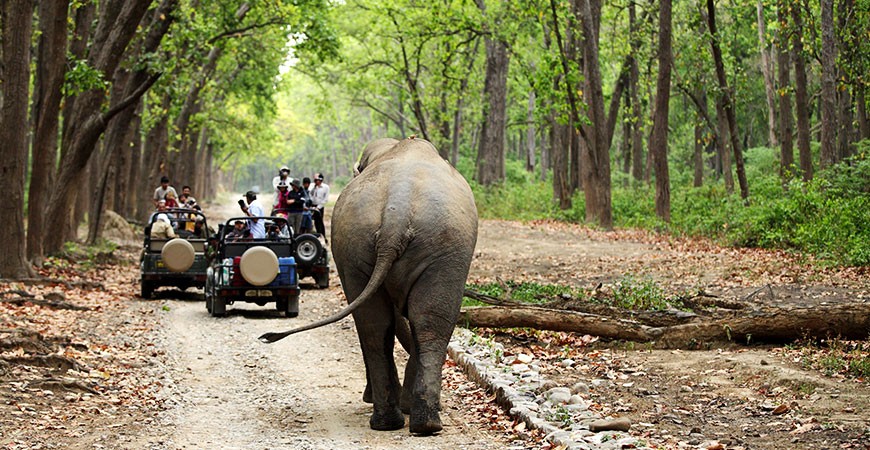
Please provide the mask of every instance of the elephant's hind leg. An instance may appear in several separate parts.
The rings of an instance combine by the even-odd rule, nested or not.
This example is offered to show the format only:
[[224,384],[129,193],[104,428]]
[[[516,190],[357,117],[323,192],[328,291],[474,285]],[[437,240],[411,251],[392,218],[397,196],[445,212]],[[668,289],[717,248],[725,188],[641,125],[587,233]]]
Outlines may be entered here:
[[404,415],[399,407],[399,401],[401,388],[393,356],[395,329],[391,307],[382,293],[378,293],[353,314],[362,349],[373,402],[373,413],[370,420],[370,427],[375,430],[394,430],[404,428],[405,420]]
[[418,281],[409,298],[409,319],[413,338],[417,345],[417,371],[413,389],[410,419],[410,431],[416,434],[427,435],[439,432],[443,428],[439,413],[440,409],[441,375],[448,344],[458,317],[463,283],[458,288],[441,284],[445,279],[435,276],[435,284],[425,282],[425,276]]

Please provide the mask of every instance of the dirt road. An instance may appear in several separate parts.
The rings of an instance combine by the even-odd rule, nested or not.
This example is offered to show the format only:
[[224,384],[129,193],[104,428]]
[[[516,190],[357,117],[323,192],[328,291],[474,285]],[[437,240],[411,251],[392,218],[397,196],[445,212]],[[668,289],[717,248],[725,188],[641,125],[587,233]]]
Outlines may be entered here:
[[[261,344],[256,338],[266,331],[280,331],[328,316],[341,309],[343,298],[333,266],[330,288],[320,290],[304,279],[299,318],[282,318],[271,303],[263,307],[248,303],[231,305],[225,318],[210,318],[198,294],[168,290],[157,292],[161,302],[141,301],[145,305],[163,310],[161,332],[168,356],[169,378],[165,394],[173,398],[175,406],[160,417],[161,425],[139,439],[137,446],[156,449],[207,448],[380,449],[502,449],[510,446],[507,435],[490,433],[468,422],[469,411],[459,393],[448,389],[444,391],[442,419],[446,428],[439,435],[425,438],[412,437],[406,428],[392,432],[373,431],[367,426],[372,406],[362,402],[365,379],[364,366],[352,318],[348,318],[336,324],[295,335],[273,344]],[[233,207],[209,209],[212,220],[238,214]],[[407,357],[397,344],[397,357],[401,362]]]

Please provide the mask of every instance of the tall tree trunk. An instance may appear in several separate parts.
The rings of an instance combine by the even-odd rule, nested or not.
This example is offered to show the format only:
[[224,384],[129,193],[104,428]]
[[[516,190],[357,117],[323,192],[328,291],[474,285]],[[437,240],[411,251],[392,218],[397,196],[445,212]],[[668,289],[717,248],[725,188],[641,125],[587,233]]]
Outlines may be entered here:
[[723,176],[724,183],[726,188],[726,192],[731,193],[734,191],[734,185],[731,160],[731,153],[728,147],[729,143],[729,131],[722,96],[720,96],[716,103],[718,131],[717,136],[717,147],[719,168]]
[[719,40],[715,15],[715,6],[713,0],[707,0],[707,15],[708,27],[712,36],[711,43],[717,77],[722,94],[724,105],[725,115],[728,121],[730,140],[736,165],[741,197],[744,201],[748,200],[749,193],[742,153],[742,147],[739,136],[736,119],[735,108],[735,104],[728,86],[721,49],[719,45]]
[[777,59],[779,103],[780,166],[780,172],[784,186],[794,169],[792,112],[791,102],[790,69],[789,47],[786,27],[788,16],[786,9],[785,0],[779,0],[777,6],[777,16],[780,26],[777,37]]
[[18,238],[24,229],[24,191],[28,150],[28,104],[30,81],[30,44],[32,28],[33,0],[2,0],[0,4],[0,21],[2,25],[2,58],[0,62],[0,77],[3,81],[2,97],[0,99],[0,140],[3,144],[4,156],[0,162],[0,189],[4,193],[5,203],[7,207],[0,225],[0,235],[6,237],[0,241],[0,278],[25,278],[33,273],[25,255],[25,239]]
[[670,222],[670,196],[667,147],[671,68],[671,0],[661,0],[659,9],[658,70],[654,124],[650,142],[649,151],[653,154],[656,179],[656,186],[655,203],[657,216],[666,222]]
[[[856,139],[853,122],[852,95],[857,84],[850,73],[841,66],[850,63],[846,60],[836,69],[839,75],[835,77],[841,83],[840,88],[836,89],[838,105],[837,156],[838,160],[844,160],[853,154],[852,142]],[[857,33],[849,23],[854,21],[854,5],[853,0],[840,0],[838,6],[838,27],[840,31],[837,42],[842,50],[840,59],[855,59],[848,47],[847,36],[849,41],[854,42],[858,39]]]
[[609,147],[611,142],[607,135],[609,126],[605,113],[599,59],[597,26],[600,22],[600,0],[595,0],[594,8],[589,0],[580,0],[582,9],[583,48],[584,70],[589,87],[588,100],[591,123],[590,132],[584,136],[584,141],[587,145],[586,150],[581,156],[583,160],[584,190],[586,205],[586,221],[595,222],[604,229],[612,229],[611,181]]
[[130,164],[127,168],[127,175],[129,188],[124,201],[125,206],[123,213],[124,217],[131,219],[135,218],[139,216],[139,204],[141,197],[145,196],[150,197],[149,192],[145,189],[140,189],[143,172],[147,171],[148,166],[144,165],[143,156],[142,122],[141,120],[144,109],[144,102],[140,102],[133,120],[132,129],[132,136],[130,154]]
[[558,123],[554,114],[551,123],[551,150],[553,165],[553,191],[555,199],[558,200],[560,209],[565,210],[572,208],[572,193],[568,176],[568,169],[567,158],[572,138],[572,126]]
[[36,76],[33,96],[34,104],[32,114],[34,121],[32,152],[31,178],[28,197],[27,257],[38,264],[42,261],[45,218],[45,209],[53,179],[56,160],[59,123],[59,114],[66,61],[68,0],[39,1],[38,12],[40,27],[36,67]]
[[771,66],[770,49],[766,41],[766,21],[764,15],[762,0],[757,0],[756,5],[758,34],[761,58],[761,64],[764,81],[768,112],[768,147],[775,148],[778,144],[777,135],[776,112],[773,75]]
[[821,125],[820,168],[824,169],[838,162],[837,139],[836,75],[837,68],[836,61],[837,43],[834,32],[833,0],[821,0],[821,34],[822,38],[821,51]]
[[536,127],[534,121],[534,114],[536,98],[535,92],[532,88],[529,93],[526,120],[527,118],[527,124],[525,140],[526,142],[526,169],[530,172],[534,172],[536,165]]
[[[158,186],[161,176],[167,173],[168,157],[167,153],[168,147],[168,116],[164,112],[145,136],[143,152],[143,166],[145,175],[141,179],[139,186],[139,191],[146,194],[141,197],[139,203],[139,220],[145,220],[153,210],[152,195],[154,189]],[[160,111],[168,111],[172,102],[170,95],[166,93],[161,100]]]
[[[704,117],[707,112],[698,111],[696,115],[694,130],[694,136],[695,140],[694,144],[693,163],[693,187],[701,187],[703,184],[703,178],[704,170],[703,155],[707,137],[705,133],[705,128],[706,122]],[[707,101],[706,90],[699,87],[696,92],[702,106],[706,109]]]
[[[65,116],[64,120],[72,123],[65,130],[62,142],[62,158],[55,184],[66,188],[53,190],[48,204],[47,217],[54,221],[60,221],[59,225],[64,227],[71,200],[81,187],[72,183],[80,180],[88,160],[93,153],[96,145],[109,120],[136,100],[152,85],[156,78],[138,89],[132,97],[104,112],[100,109],[106,95],[104,89],[92,89],[81,94],[76,99],[69,116]],[[94,40],[88,54],[88,62],[91,67],[99,71],[107,78],[111,77],[124,55],[124,51],[137,29],[151,2],[147,0],[117,0],[102,5]],[[50,233],[46,235],[45,250],[50,253],[59,250],[63,243],[63,237],[56,233]]]
[[629,67],[629,87],[631,102],[631,115],[632,133],[631,137],[632,169],[632,175],[635,181],[639,182],[643,180],[643,127],[642,113],[638,90],[640,81],[638,62],[635,53],[640,48],[640,34],[638,30],[639,25],[636,20],[635,7],[635,1],[630,1],[629,6],[630,28],[630,37],[632,44],[631,49]]
[[481,136],[477,158],[477,181],[484,186],[488,186],[503,180],[505,175],[505,133],[506,111],[507,81],[509,58],[507,50],[507,44],[499,40],[487,37],[485,41],[486,57],[486,68],[484,88],[485,110]]
[[806,58],[804,54],[803,43],[803,25],[801,13],[797,7],[791,6],[791,15],[793,23],[792,38],[793,57],[795,68],[795,101],[797,121],[797,136],[800,166],[803,180],[808,181],[813,178],[813,167],[810,140],[809,100],[807,88]]

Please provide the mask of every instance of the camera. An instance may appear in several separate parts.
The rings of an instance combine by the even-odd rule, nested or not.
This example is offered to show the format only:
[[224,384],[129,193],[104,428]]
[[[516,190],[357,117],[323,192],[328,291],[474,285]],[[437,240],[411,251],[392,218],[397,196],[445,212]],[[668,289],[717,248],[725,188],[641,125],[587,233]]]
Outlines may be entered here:
[[238,202],[239,206],[243,208],[246,207],[246,204],[245,200],[241,199],[239,199]]

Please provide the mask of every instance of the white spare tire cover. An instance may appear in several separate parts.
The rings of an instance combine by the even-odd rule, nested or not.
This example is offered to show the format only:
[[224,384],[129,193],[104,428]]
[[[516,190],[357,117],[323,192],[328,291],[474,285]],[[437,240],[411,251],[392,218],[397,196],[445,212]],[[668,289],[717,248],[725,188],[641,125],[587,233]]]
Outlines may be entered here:
[[279,265],[278,258],[272,250],[263,246],[256,246],[245,251],[241,257],[240,264],[240,270],[243,278],[249,283],[255,286],[263,286],[272,282],[277,276],[279,272]]
[[175,238],[166,243],[163,247],[161,254],[162,259],[166,267],[173,272],[183,272],[187,270],[193,265],[195,257],[195,251],[193,245],[186,240],[179,238]]

